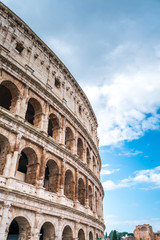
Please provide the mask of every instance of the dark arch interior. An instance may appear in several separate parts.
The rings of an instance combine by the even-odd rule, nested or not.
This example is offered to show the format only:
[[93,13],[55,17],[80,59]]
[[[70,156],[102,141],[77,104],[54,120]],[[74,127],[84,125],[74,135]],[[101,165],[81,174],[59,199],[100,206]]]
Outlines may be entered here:
[[16,220],[13,220],[9,228],[9,231],[7,240],[13,239],[9,237],[12,237],[9,235],[17,235],[18,237],[19,232],[19,228],[18,224]]
[[48,135],[52,137],[53,137],[53,124],[51,119],[49,119],[48,128]]
[[19,160],[18,171],[23,173],[26,174],[27,172],[28,159],[25,153],[24,153],[22,150],[21,155]]
[[42,225],[40,232],[40,240],[43,240],[44,230],[43,231],[43,227]]
[[0,85],[0,106],[8,110],[10,110],[12,99],[12,97],[11,93],[9,89],[2,85]]
[[28,101],[28,105],[25,118],[30,124],[34,125],[34,121],[35,111],[33,105],[29,102]]

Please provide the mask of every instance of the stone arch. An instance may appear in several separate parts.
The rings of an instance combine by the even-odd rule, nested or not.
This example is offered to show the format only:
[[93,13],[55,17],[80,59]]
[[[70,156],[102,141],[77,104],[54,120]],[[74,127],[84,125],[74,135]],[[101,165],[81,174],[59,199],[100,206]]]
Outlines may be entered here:
[[74,138],[73,140],[73,134],[72,130],[68,127],[67,126],[65,133],[65,145],[67,149],[72,150],[73,148],[73,142]]
[[48,136],[50,136],[54,138],[56,140],[58,139],[59,135],[59,130],[60,126],[59,125],[59,121],[56,115],[52,113],[49,115],[48,128]]
[[36,185],[37,172],[38,172],[39,165],[37,155],[35,151],[31,148],[29,147],[27,147],[22,150],[19,158],[17,171],[16,173],[16,177],[21,180],[27,183],[34,185]]
[[25,120],[36,127],[39,127],[40,125],[42,114],[42,109],[41,105],[38,100],[37,100],[34,98],[30,98],[28,102],[27,111],[26,110]]
[[19,95],[19,91],[15,84],[8,80],[4,80],[0,85],[0,106],[8,110],[14,111]]
[[96,173],[96,161],[94,155],[93,158],[93,172]]
[[83,229],[80,229],[78,233],[78,240],[85,240],[85,235]]
[[79,204],[85,205],[85,187],[84,182],[82,178],[81,177],[78,181],[78,201],[81,203]]
[[55,240],[55,229],[52,223],[48,222],[45,222],[42,226],[40,230],[40,240]]
[[89,233],[89,240],[93,240],[93,235],[91,231]]
[[65,227],[63,230],[62,235],[62,240],[73,240],[73,235],[71,227],[68,225],[66,226]]
[[97,214],[98,208],[98,201],[97,192],[95,192],[95,208]]
[[4,174],[3,173],[4,168],[5,166],[7,155],[8,154],[10,149],[10,145],[8,139],[4,136],[1,134],[0,135],[0,175]]
[[46,190],[52,192],[56,193],[58,190],[58,181],[59,169],[57,163],[55,161],[50,159],[49,161],[48,159],[46,166],[45,171],[44,186]]
[[72,200],[74,199],[74,181],[73,174],[71,170],[67,170],[65,174],[65,178],[64,189],[64,195],[68,198]]
[[78,138],[77,145],[77,154],[80,159],[83,160],[83,143],[81,138]]
[[87,156],[87,163],[89,167],[90,165],[90,152],[88,146],[86,150],[86,156],[87,154],[86,158]]
[[89,184],[89,206],[92,211],[93,209],[93,207],[92,200],[93,202],[92,198],[93,194],[92,193],[92,188]]
[[31,227],[28,221],[25,217],[19,216],[18,216],[14,218],[10,224],[8,231],[7,240],[9,240],[16,239],[14,240],[23,239],[30,239],[31,233]]

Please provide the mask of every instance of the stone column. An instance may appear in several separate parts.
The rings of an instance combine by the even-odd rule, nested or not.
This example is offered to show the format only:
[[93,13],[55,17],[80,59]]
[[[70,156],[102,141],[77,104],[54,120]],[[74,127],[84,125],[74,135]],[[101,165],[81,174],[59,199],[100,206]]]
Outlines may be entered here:
[[61,165],[61,174],[60,185],[59,192],[60,190],[60,195],[64,195],[64,187],[65,173],[65,162],[66,161],[62,160]]
[[21,139],[22,135],[20,134],[18,134],[16,140],[15,146],[14,147],[13,154],[10,167],[9,176],[10,177],[15,177],[16,168],[19,154],[20,144]]
[[28,105],[28,86],[25,86],[23,92],[23,96],[20,106],[19,117],[22,117],[20,118],[25,119],[25,117]]
[[6,202],[8,201],[4,202],[2,213],[2,215],[0,223],[0,239],[6,239],[8,234],[8,231],[7,226],[9,223],[9,213],[11,205],[10,202]]
[[10,166],[12,165],[12,153],[8,153],[10,154],[7,154],[6,161],[3,173],[5,177],[9,177]]
[[62,229],[63,231],[62,227],[63,219],[62,217],[59,217],[58,222],[58,232],[56,234],[56,240],[62,240]]
[[74,227],[73,236],[73,240],[78,240],[78,227],[79,223],[77,222],[75,222]]
[[43,187],[44,184],[45,170],[46,165],[44,164],[46,164],[45,159],[46,161],[45,157],[46,159],[46,149],[43,149],[41,157],[40,169],[39,174],[39,178],[38,183],[39,187]]
[[[16,99],[16,104],[13,110],[14,114],[18,117],[20,115],[21,107],[21,103],[23,100],[22,96],[18,96],[17,101]],[[12,99],[12,101],[13,101],[13,100]]]
[[48,129],[49,115],[49,105],[46,101],[45,107],[45,111],[42,115],[41,120],[41,127],[40,128],[42,132],[48,135]]
[[34,225],[31,235],[31,239],[29,240],[39,240],[40,238],[40,226],[41,228],[40,224],[41,214],[40,213],[36,213],[35,216],[34,221]]
[[60,133],[59,143],[64,146],[65,144],[65,137],[66,123],[66,119],[65,116],[62,120],[62,126],[59,131]]
[[86,199],[85,204],[86,208],[89,208],[89,197],[88,184],[88,178],[86,176]]
[[96,215],[96,210],[95,197],[95,185],[93,186],[93,190],[92,197],[93,195],[92,202],[92,206],[94,207],[92,207],[94,215]]
[[78,199],[78,169],[76,169],[75,172],[75,199],[74,203],[75,207],[77,207]]

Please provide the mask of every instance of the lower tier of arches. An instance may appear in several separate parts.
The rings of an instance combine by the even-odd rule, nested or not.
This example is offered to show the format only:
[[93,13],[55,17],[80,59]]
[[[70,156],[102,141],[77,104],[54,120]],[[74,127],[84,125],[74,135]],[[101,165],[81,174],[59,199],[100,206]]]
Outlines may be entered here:
[[25,196],[19,196],[15,193],[10,194],[6,192],[0,191],[0,207],[1,211],[0,220],[0,239],[9,240],[68,240],[94,240],[99,238],[103,238],[104,227],[95,222],[90,219],[85,218],[80,215],[71,214],[68,210],[63,208],[59,209],[41,201],[40,199],[34,200],[29,199],[29,197]]

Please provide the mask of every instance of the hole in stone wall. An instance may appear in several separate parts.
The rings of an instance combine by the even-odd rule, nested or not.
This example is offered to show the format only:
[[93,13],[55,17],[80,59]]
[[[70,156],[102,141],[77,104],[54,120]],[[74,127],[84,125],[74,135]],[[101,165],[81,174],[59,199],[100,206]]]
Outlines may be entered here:
[[15,51],[19,54],[21,54],[24,48],[22,44],[21,43],[17,43],[15,49]]
[[5,166],[7,155],[9,151],[10,146],[9,143],[8,139],[4,136],[0,134],[0,173],[2,176],[3,172]]
[[18,170],[20,172],[26,174],[27,172],[28,159],[25,153],[22,151],[21,154],[19,161]]
[[85,240],[85,237],[84,232],[81,228],[78,233],[78,240]]
[[77,154],[82,161],[83,159],[83,143],[81,139],[79,138],[78,137],[77,148]]
[[60,81],[58,78],[57,78],[55,78],[55,84],[56,88],[60,88],[60,84],[61,86]]
[[62,240],[73,240],[73,236],[72,231],[70,227],[71,226],[66,226],[63,231],[62,236]]
[[28,105],[26,114],[25,118],[27,122],[28,121],[30,124],[34,125],[34,119],[35,113],[33,105],[29,102],[28,101]]
[[56,193],[58,190],[58,177],[59,171],[58,166],[56,162],[52,160],[49,160],[47,163],[45,171],[45,175],[44,184],[45,189],[51,192],[52,192]]
[[74,184],[73,175],[71,171],[69,170],[67,170],[65,174],[65,178],[64,189],[64,195],[68,198],[72,200],[73,200],[74,188]]
[[89,206],[92,211],[92,189],[90,185],[89,186]]
[[25,120],[29,122],[31,124],[37,127],[39,127],[41,120],[42,113],[42,109],[40,104],[36,99],[32,98],[30,98],[29,102],[28,100],[27,112],[26,110]]
[[2,85],[0,85],[0,106],[8,110],[10,110],[12,100],[12,96],[10,90],[6,87]]
[[78,202],[79,200],[80,204],[85,205],[85,191],[84,182],[81,177],[78,181]]
[[79,107],[79,113],[81,116],[82,113],[82,109],[80,105]]
[[66,128],[65,139],[65,144],[67,149],[72,150],[73,142],[73,135],[72,130],[68,127]]

